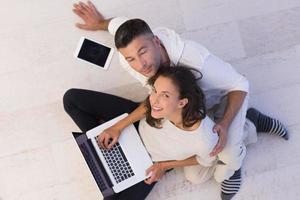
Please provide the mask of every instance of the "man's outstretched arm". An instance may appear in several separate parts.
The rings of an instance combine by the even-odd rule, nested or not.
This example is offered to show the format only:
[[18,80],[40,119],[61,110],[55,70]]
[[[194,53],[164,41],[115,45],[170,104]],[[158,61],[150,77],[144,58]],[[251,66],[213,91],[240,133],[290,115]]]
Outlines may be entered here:
[[82,2],[81,2],[74,4],[73,5],[73,12],[82,19],[84,23],[76,23],[76,26],[81,29],[88,30],[103,30],[107,31],[108,29],[108,25],[111,19],[105,19],[103,16],[89,0],[86,4]]

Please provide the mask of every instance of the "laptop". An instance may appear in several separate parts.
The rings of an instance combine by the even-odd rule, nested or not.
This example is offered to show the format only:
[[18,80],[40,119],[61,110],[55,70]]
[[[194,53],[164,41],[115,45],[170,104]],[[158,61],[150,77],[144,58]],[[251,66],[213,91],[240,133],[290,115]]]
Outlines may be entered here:
[[149,177],[145,175],[145,172],[153,163],[141,140],[137,131],[133,124],[125,128],[122,132],[117,143],[109,150],[100,148],[97,143],[97,138],[103,131],[128,115],[127,112],[86,132],[86,134],[82,134],[72,133],[88,165],[103,196],[106,197],[122,191],[141,181],[142,181]]

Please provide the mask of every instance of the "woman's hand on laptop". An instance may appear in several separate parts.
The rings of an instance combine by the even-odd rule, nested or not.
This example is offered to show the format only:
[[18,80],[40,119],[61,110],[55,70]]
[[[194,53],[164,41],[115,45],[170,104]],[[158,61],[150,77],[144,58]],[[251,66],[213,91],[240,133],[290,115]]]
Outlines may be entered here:
[[155,163],[150,167],[146,170],[146,176],[150,175],[150,177],[146,179],[145,180],[144,182],[149,185],[153,183],[154,182],[158,181],[163,175],[165,173],[166,169],[164,166],[164,162],[158,162],[156,163]]
[[105,149],[109,149],[113,147],[114,144],[116,144],[121,133],[121,130],[117,127],[114,125],[104,130],[97,138],[97,142],[100,147]]

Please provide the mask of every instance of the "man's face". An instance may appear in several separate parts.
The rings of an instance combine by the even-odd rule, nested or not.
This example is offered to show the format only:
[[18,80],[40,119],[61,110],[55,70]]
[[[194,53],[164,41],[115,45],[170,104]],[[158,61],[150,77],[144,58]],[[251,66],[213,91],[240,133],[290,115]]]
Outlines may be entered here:
[[157,71],[160,66],[161,62],[160,42],[158,38],[152,35],[142,35],[137,37],[125,47],[123,48],[119,48],[120,53],[124,56],[126,60],[133,69],[138,72],[147,77],[151,77],[156,74]]

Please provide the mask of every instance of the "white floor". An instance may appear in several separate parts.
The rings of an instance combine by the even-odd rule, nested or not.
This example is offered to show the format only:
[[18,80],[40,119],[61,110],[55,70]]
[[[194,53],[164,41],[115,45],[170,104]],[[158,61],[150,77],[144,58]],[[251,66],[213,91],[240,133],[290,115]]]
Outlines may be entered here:
[[[113,46],[113,38],[105,32],[87,32],[76,29],[73,24],[79,20],[71,11],[73,0],[22,0],[6,1],[2,0],[0,8],[0,92],[0,200],[92,200],[101,199],[98,189],[71,135],[71,131],[79,130],[64,111],[62,105],[62,96],[67,89],[76,87],[108,92],[136,100],[141,100],[144,94],[140,86],[120,67],[116,54],[108,71],[103,71],[97,68],[75,60],[72,55],[80,36],[87,36]],[[295,200],[300,194],[300,134],[300,120],[298,116],[300,97],[300,0],[292,0],[160,0],[93,0],[106,17],[121,15],[144,18],[152,27],[165,26],[175,29],[185,38],[199,41],[217,55],[233,64],[237,70],[246,75],[251,82],[251,105],[283,121],[287,126],[291,135],[289,141],[265,135],[260,136],[257,144],[250,146],[243,170],[244,182],[240,192],[235,199],[252,200]],[[179,169],[166,175],[156,186],[147,199],[152,200],[200,200],[219,200],[219,187],[213,180],[202,185],[192,185],[185,181]]]

